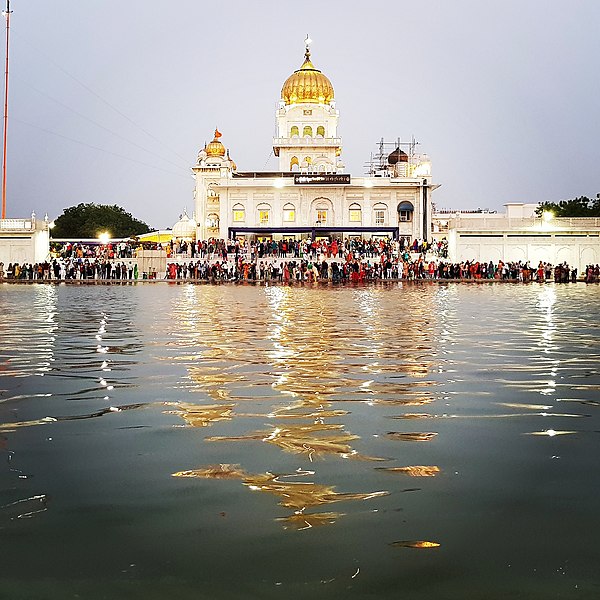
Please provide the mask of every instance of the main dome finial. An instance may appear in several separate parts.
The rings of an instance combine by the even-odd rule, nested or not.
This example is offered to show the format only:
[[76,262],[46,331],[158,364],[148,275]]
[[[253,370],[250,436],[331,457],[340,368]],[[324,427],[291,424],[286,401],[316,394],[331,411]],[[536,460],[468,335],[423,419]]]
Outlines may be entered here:
[[308,33],[307,34],[307,35],[304,41],[305,41],[305,60],[310,60],[310,44],[312,43],[312,39],[310,37]]

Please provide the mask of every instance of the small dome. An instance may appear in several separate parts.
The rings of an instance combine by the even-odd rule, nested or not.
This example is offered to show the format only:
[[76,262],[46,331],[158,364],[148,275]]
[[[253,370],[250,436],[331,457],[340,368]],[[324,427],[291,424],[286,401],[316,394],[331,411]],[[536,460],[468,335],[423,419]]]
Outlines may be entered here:
[[222,142],[218,139],[223,135],[216,128],[215,130],[214,139],[210,143],[206,145],[205,149],[207,156],[212,157],[221,157],[225,156],[226,150]]
[[387,160],[389,165],[395,165],[399,162],[408,162],[408,155],[398,147],[391,153],[390,153]]
[[304,62],[301,67],[290,76],[288,78],[283,85],[281,93],[281,98],[287,105],[299,103],[308,103],[329,104],[334,98],[334,92],[333,87],[329,79],[319,70],[315,68],[310,59],[310,53],[307,46]]
[[196,236],[196,224],[193,220],[189,218],[185,210],[184,213],[178,222],[173,226],[172,231],[172,236],[177,239],[194,239]]

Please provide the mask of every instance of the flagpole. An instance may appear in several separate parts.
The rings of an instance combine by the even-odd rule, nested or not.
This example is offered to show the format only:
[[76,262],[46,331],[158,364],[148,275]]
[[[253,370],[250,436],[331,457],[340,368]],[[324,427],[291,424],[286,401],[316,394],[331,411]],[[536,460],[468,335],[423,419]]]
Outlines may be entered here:
[[6,47],[5,70],[5,83],[4,106],[3,135],[3,151],[2,174],[2,219],[6,219],[6,186],[7,176],[6,172],[7,160],[7,138],[8,116],[8,92],[9,70],[9,42],[10,20],[10,0],[7,0],[6,9],[3,13],[6,19]]

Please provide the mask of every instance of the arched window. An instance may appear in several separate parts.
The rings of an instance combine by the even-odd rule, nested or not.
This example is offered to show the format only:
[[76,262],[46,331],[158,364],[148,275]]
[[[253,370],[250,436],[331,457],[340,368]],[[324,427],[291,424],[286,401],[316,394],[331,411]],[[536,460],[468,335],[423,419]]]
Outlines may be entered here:
[[303,133],[303,137],[312,137],[312,127],[307,125],[308,126],[304,126]]
[[317,127],[317,132],[316,130],[317,137],[325,137],[325,130],[324,126],[321,125]]
[[245,209],[243,205],[238,203],[234,205],[232,209],[233,213],[233,221],[236,222],[244,222],[245,220]]
[[323,197],[318,197],[311,203],[310,214],[310,220],[316,224],[314,226],[321,227],[333,224],[335,220],[334,217],[332,202],[327,198]]
[[399,221],[404,222],[408,222],[412,221],[413,213],[414,211],[414,207],[412,203],[408,201],[403,201],[398,204],[397,210],[399,217]]
[[290,171],[298,171],[299,169],[299,162],[298,157],[294,156],[293,156],[290,161]]
[[304,163],[305,162],[309,165],[313,164],[312,163],[312,158],[310,156],[306,156],[304,159]]
[[209,213],[207,219],[207,227],[210,229],[218,229],[219,227],[219,215],[215,213]]
[[360,204],[354,203],[349,206],[349,221],[353,223],[362,222],[362,210]]
[[294,205],[290,203],[286,203],[283,207],[283,221],[286,222],[295,222],[295,207]]
[[299,130],[298,126],[295,125],[291,127],[290,132],[290,137],[299,137]]
[[262,203],[257,205],[257,211],[258,223],[261,225],[268,225],[270,222],[270,217],[271,209],[270,204]]
[[373,220],[375,226],[382,226],[386,225],[387,221],[387,205],[382,203],[378,203],[374,205],[373,210],[374,219]]

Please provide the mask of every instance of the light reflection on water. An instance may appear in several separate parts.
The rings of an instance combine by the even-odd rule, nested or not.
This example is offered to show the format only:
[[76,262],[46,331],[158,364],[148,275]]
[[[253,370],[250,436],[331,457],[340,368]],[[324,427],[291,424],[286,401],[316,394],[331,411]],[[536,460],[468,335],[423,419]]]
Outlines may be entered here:
[[[597,391],[600,384],[597,288],[589,286],[392,285],[339,288],[319,287],[157,285],[153,286],[0,286],[0,453],[0,535],[11,550],[0,568],[9,598],[105,597],[198,597],[199,591],[211,598],[248,597],[396,597],[400,589],[417,599],[435,592],[445,598],[503,598],[517,591],[528,598],[570,597],[575,589],[589,594],[598,588],[595,501],[599,488]],[[55,582],[52,591],[42,591],[49,576]]]

